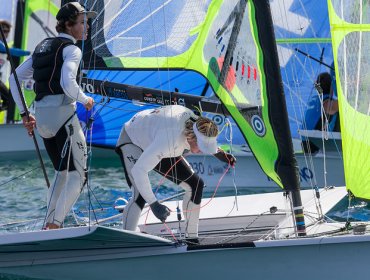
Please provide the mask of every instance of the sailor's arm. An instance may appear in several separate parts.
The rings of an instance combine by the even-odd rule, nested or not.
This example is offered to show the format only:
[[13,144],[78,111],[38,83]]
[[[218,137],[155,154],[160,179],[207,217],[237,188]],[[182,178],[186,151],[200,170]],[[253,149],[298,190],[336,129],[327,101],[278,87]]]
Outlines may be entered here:
[[[25,100],[24,97],[23,92],[19,90],[13,72],[9,79],[10,90],[14,100],[21,114],[23,123],[27,130],[31,136],[33,131],[36,125],[36,121],[33,115],[29,115],[27,118],[28,108],[23,105],[22,99]],[[32,79],[33,76],[32,57],[27,58],[21,65],[17,67],[16,72],[19,83],[22,88],[22,82],[28,79]]]
[[139,191],[141,195],[148,204],[152,204],[157,200],[152,190],[149,178],[149,172],[154,169],[156,165],[160,162],[160,148],[155,145],[151,144],[150,146],[145,149],[137,161],[134,165],[131,171],[135,184]]
[[146,148],[133,167],[131,171],[136,186],[139,192],[144,199],[150,206],[153,213],[158,219],[164,222],[170,214],[170,209],[163,205],[158,202],[152,190],[149,178],[149,172],[155,168],[155,167],[160,161],[162,157],[162,151],[167,147],[163,147],[164,141],[157,141],[154,139],[151,145]]
[[[24,61],[21,65],[17,67],[16,72],[20,85],[21,87],[23,82],[24,81],[28,79],[32,79],[33,76],[32,57],[29,57],[28,59]],[[9,82],[11,93],[16,104],[19,109],[21,114],[26,112],[27,110],[28,109],[24,107],[22,100],[23,96],[23,91],[19,92],[15,79],[14,74],[12,73],[9,78]]]
[[90,110],[93,106],[93,99],[90,97],[84,94],[82,90],[79,86],[76,79],[77,73],[81,59],[82,55],[81,51],[77,46],[72,45],[64,48],[63,51],[63,60],[64,60],[61,71],[61,77],[60,84],[66,95],[84,105],[87,110]]

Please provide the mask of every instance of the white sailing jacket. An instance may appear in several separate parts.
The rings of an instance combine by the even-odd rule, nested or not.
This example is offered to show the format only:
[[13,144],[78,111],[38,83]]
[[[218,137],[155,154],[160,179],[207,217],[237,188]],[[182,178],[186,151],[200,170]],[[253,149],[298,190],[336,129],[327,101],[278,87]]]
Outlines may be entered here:
[[[85,95],[82,90],[79,86],[76,80],[77,73],[80,63],[82,56],[82,52],[76,45],[71,45],[67,46],[63,49],[63,60],[64,60],[61,71],[61,79],[60,83],[63,90],[66,96],[71,98],[73,101],[77,101],[85,105],[88,101],[88,96]],[[32,56],[31,56],[19,66],[16,71],[19,79],[21,83],[26,80],[32,79],[34,70],[32,66]],[[13,75],[11,75],[9,79],[10,86],[13,97],[21,113],[25,112],[27,109],[23,107],[21,99],[21,93],[18,92],[18,89]],[[75,43],[77,42],[70,34],[61,33],[57,36],[70,39]],[[46,107],[60,104],[49,104],[53,101],[48,99],[48,102],[40,102],[40,106],[44,106]],[[56,98],[58,103],[60,98]]]
[[151,189],[148,173],[164,158],[178,157],[183,154],[185,149],[190,150],[190,147],[184,134],[185,125],[186,121],[192,118],[196,119],[198,117],[189,109],[179,105],[174,105],[170,106],[164,106],[156,109],[146,110],[139,112],[129,121],[125,125],[125,129],[132,142],[144,151],[137,161],[131,171],[136,185],[146,202],[150,204],[157,201]]

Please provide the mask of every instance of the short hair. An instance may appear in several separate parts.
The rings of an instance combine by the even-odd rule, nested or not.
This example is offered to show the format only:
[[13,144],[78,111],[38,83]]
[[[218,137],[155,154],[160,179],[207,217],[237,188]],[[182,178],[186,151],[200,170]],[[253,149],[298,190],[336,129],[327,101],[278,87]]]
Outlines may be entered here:
[[57,24],[56,29],[58,33],[63,32],[65,32],[67,28],[66,29],[67,22],[69,22],[73,25],[77,23],[77,19],[80,14],[85,14],[85,15],[88,19],[93,18],[97,15],[95,11],[87,11],[83,5],[82,6],[79,2],[73,1],[75,2],[69,2],[63,5],[58,12],[56,16],[57,22]]
[[[197,117],[199,118],[195,121],[197,129],[200,133],[208,137],[216,137],[218,134],[218,128],[216,124],[210,119],[205,117]],[[196,136],[194,132],[193,127],[194,122],[192,120],[188,120],[185,124],[185,132],[184,132],[187,139],[192,140],[196,139]]]
[[69,22],[73,25],[77,23],[77,19],[79,15],[80,14],[74,14],[76,15],[72,15],[68,18],[64,18],[58,21],[57,20],[56,31],[59,33],[63,32],[64,34],[67,30],[66,26],[67,24],[67,22]]

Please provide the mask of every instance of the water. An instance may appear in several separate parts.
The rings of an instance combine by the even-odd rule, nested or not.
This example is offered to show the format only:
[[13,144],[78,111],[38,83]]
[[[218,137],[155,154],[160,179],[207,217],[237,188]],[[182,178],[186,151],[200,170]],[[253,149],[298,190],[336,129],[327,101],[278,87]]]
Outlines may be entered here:
[[[38,160],[31,160],[27,161],[0,161],[0,233],[5,233],[11,231],[28,230],[34,227],[41,227],[43,222],[46,211],[46,183]],[[90,167],[88,189],[86,187],[74,207],[75,213],[79,216],[88,215],[89,202],[100,216],[107,216],[119,213],[113,207],[117,198],[122,197],[128,199],[130,196],[129,188],[124,179],[124,175],[123,170],[118,160],[108,161],[101,160]],[[165,186],[161,186],[158,191],[158,197],[162,199],[176,194],[179,189],[173,187],[167,187],[168,181]],[[50,182],[54,175],[52,166],[50,162],[46,160],[45,164]],[[152,174],[151,177],[152,182],[160,183],[163,181],[157,174]],[[77,222],[70,215],[66,222]]]
[[[4,161],[0,162],[0,234],[4,233],[41,228],[46,210],[46,184],[38,160],[30,160],[28,161]],[[128,199],[130,196],[130,191],[124,179],[124,175],[123,170],[118,160],[98,160],[90,167],[89,184],[90,193],[86,188],[75,205],[74,209],[76,214],[75,216],[69,215],[65,223],[75,224],[77,222],[82,223],[89,215],[89,201],[96,211],[94,213],[90,212],[92,218],[102,218],[118,214],[117,210],[113,207],[117,198],[122,197]],[[328,215],[335,220],[344,221],[348,218],[351,220],[364,221],[369,220],[370,212],[370,206],[365,202],[353,200],[351,205],[348,209],[348,199],[343,199]],[[164,180],[158,175],[153,172],[151,179],[155,186],[159,185],[157,197],[163,199],[177,194],[182,189]],[[46,167],[50,180],[53,176],[53,172],[51,162],[45,161]],[[217,196],[234,195],[233,191],[225,191],[219,188]],[[241,194],[254,193],[259,191],[258,189],[248,190],[239,189]],[[114,225],[119,226],[120,219],[110,221]],[[214,193],[205,191],[205,197],[210,197]]]

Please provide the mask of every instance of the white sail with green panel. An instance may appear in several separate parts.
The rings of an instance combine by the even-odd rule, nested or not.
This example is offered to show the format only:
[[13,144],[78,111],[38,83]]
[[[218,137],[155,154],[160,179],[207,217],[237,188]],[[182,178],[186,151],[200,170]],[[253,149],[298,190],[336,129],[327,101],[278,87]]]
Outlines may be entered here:
[[[55,30],[56,22],[55,17],[59,9],[61,0],[27,0],[23,3],[19,2],[18,6],[25,5],[22,7],[18,7],[18,12],[21,11],[23,17],[18,17],[23,21],[16,23],[21,25],[22,32],[19,34],[15,34],[15,36],[20,36],[20,48],[26,50],[33,51],[38,43],[43,39],[49,37],[53,37],[57,34]],[[24,86],[25,102],[29,105],[33,102],[35,95],[33,89],[33,80],[29,80],[25,82]],[[17,108],[13,119],[18,122],[20,118],[18,109]],[[22,57],[20,62],[24,61],[27,57]]]
[[341,128],[346,186],[349,191],[356,197],[364,199],[370,199],[370,3],[366,0],[347,1],[341,0],[328,0],[333,49],[335,60],[336,75]]
[[[304,224],[299,192],[299,181],[297,164],[294,156],[274,32],[269,3],[267,0],[191,0],[187,1],[179,0],[153,0],[127,1],[89,0],[84,2],[88,9],[97,11],[99,15],[90,23],[91,43],[87,42],[85,47],[84,66],[88,79],[100,80],[105,86],[117,78],[124,71],[191,71],[197,73],[205,78],[213,90],[214,96],[204,96],[210,99],[219,101],[238,126],[258,162],[265,173],[281,187],[293,193],[298,227],[298,232],[304,233]],[[133,88],[114,89],[120,85],[111,85],[103,91],[113,98],[124,99]],[[113,114],[117,114],[117,119],[123,116],[121,104],[120,110],[100,114],[101,118],[111,119]],[[155,99],[149,90],[134,88],[138,94],[147,93],[149,99]],[[100,86],[95,86],[93,93],[101,91]],[[160,97],[156,104],[166,104]],[[181,105],[189,106],[185,97]],[[102,120],[102,125],[106,129],[108,124]]]
[[[119,1],[85,1],[88,9],[99,11],[98,15],[91,25],[91,45],[96,56],[85,62],[91,69],[110,70],[174,70],[179,69],[197,72],[207,79],[216,96],[226,108],[239,127],[265,173],[282,187],[289,189],[296,189],[298,184],[294,175],[286,175],[296,173],[296,164],[293,157],[290,132],[287,121],[285,99],[283,92],[272,21],[268,1],[227,0],[201,1],[197,0],[185,1]],[[101,64],[96,62],[96,57],[105,63]],[[281,105],[277,110],[271,103]]]

